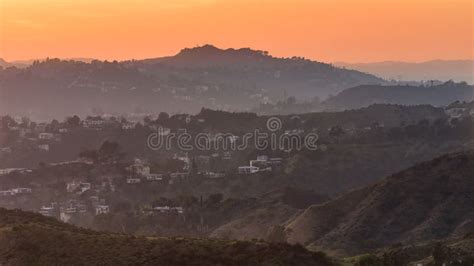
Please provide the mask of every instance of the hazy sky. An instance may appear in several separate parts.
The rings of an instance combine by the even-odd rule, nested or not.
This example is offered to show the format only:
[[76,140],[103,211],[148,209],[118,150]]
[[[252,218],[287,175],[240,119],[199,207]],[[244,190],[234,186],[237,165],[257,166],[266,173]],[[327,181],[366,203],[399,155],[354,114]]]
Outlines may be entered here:
[[0,0],[0,57],[11,60],[52,57],[70,58],[75,57],[86,57],[104,59],[140,59],[175,54],[182,48],[210,43],[223,48],[249,47],[268,51],[275,56],[302,56],[321,61],[332,62],[336,61],[363,62],[390,60],[419,61],[434,59],[473,59],[473,39],[473,0],[168,0]]

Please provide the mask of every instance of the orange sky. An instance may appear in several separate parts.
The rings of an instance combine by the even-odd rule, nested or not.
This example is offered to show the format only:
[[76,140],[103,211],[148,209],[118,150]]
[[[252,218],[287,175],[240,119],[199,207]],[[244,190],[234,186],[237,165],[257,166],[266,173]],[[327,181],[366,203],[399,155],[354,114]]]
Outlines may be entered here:
[[473,39],[473,0],[166,0],[0,0],[0,57],[11,60],[52,57],[68,58],[75,57],[85,57],[103,59],[140,59],[175,54],[182,48],[210,43],[222,48],[235,47],[249,47],[268,51],[275,56],[301,56],[327,62],[341,61],[360,62],[391,60],[418,61],[434,59],[473,59]]

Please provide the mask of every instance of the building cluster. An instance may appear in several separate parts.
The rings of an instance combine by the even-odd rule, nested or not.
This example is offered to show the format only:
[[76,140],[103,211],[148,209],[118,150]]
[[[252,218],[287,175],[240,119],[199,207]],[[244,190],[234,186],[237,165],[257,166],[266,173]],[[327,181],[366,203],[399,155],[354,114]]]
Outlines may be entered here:
[[14,173],[24,174],[25,173],[31,173],[32,171],[32,170],[24,168],[6,168],[4,169],[0,169],[0,176],[8,175]]
[[32,193],[32,189],[30,188],[12,188],[12,189],[0,191],[0,197],[7,197],[11,196],[20,195],[30,194]]
[[269,158],[269,156],[265,155],[260,155],[258,156],[257,156],[256,160],[251,160],[249,161],[249,165],[243,166],[239,166],[238,169],[238,173],[241,174],[253,174],[261,172],[270,172],[278,167],[282,164],[283,159],[281,158]]
[[156,206],[149,210],[148,211],[149,214],[164,213],[172,213],[183,214],[184,212],[184,208],[179,206],[178,207],[162,206]]
[[74,217],[79,217],[82,215],[90,214],[95,215],[109,214],[110,210],[110,206],[105,204],[105,199],[101,199],[97,196],[91,196],[86,200],[81,200],[71,199],[61,202],[51,202],[49,205],[41,207],[38,212],[44,216],[55,217],[59,219],[64,222],[68,222]]

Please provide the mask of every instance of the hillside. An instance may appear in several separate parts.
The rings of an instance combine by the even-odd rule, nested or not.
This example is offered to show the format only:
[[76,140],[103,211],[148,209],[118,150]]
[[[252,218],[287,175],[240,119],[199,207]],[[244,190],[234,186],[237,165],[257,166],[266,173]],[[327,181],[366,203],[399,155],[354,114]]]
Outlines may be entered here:
[[248,49],[231,49],[223,50],[210,45],[200,47],[184,49],[178,54],[170,57],[137,61],[115,62],[66,60],[52,59],[36,62],[24,69],[0,69],[0,93],[2,101],[0,113],[9,113],[15,115],[34,115],[42,118],[61,117],[66,113],[74,113],[81,115],[112,113],[148,113],[164,111],[175,113],[180,112],[193,113],[199,111],[203,106],[223,110],[249,110],[261,103],[277,101],[286,95],[301,97],[325,97],[330,94],[336,94],[344,89],[363,84],[381,84],[383,80],[371,75],[356,71],[346,70],[322,63],[299,58],[275,58],[265,52]]
[[0,209],[0,264],[5,265],[74,265],[90,265],[94,264],[109,265],[270,265],[332,265],[331,261],[321,253],[312,253],[299,246],[292,246],[285,244],[270,244],[263,242],[245,242],[204,239],[162,238],[148,238],[125,235],[101,233],[79,228],[59,222],[53,219],[26,212]]
[[350,192],[332,201],[319,205],[312,206],[290,223],[287,229],[289,243],[301,243],[314,249],[321,249],[337,255],[353,255],[388,246],[398,243],[409,244],[433,240],[460,237],[474,230],[474,200],[472,196],[474,192],[474,151],[442,156],[429,162],[425,162],[393,175],[373,185]]
[[474,100],[474,86],[467,85],[466,83],[455,83],[450,81],[439,85],[429,87],[419,86],[393,86],[365,85],[353,87],[345,90],[324,102],[323,105],[326,110],[336,110],[355,109],[369,106],[376,103],[383,104],[391,104],[412,105],[429,104],[437,106],[445,105],[457,101],[470,101]]
[[211,233],[210,236],[219,238],[244,240],[257,239],[263,239],[272,240],[271,229],[284,225],[288,220],[292,219],[310,205],[317,204],[327,201],[328,197],[316,194],[312,191],[308,191],[287,187],[285,188],[277,189],[265,194],[257,200],[256,204],[246,206],[246,208],[237,209],[228,221],[220,226]]

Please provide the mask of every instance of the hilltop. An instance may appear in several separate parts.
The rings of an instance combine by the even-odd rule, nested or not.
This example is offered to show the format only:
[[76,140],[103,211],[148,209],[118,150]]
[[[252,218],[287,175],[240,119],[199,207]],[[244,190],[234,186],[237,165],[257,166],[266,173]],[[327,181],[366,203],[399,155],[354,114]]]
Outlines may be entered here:
[[88,61],[50,59],[38,61],[23,69],[14,68],[0,69],[0,94],[3,95],[0,113],[27,115],[32,113],[44,117],[60,117],[65,113],[74,113],[81,115],[112,113],[148,113],[164,111],[175,113],[179,112],[194,113],[204,106],[211,108],[225,110],[249,110],[261,103],[277,101],[286,95],[301,97],[325,97],[351,87],[364,84],[381,84],[383,80],[372,75],[352,70],[346,70],[327,64],[296,57],[290,58],[276,58],[263,51],[252,50],[248,48],[223,50],[210,45],[200,47],[184,49],[175,56],[137,61],[111,62],[94,60]]
[[472,196],[474,192],[474,151],[446,155],[433,160],[419,164],[384,179],[372,185],[349,192],[332,201],[323,204],[311,206],[303,213],[289,224],[286,229],[290,243],[300,243],[316,250],[321,249],[337,255],[354,255],[389,246],[399,243],[406,244],[421,243],[426,241],[441,240],[460,237],[474,230],[474,200]]
[[119,234],[111,234],[92,231],[65,224],[52,219],[36,214],[13,210],[0,209],[0,264],[13,265],[27,265],[31,264],[40,265],[89,265],[93,264],[112,265],[244,265],[332,265],[331,261],[321,253],[310,252],[300,246],[293,246],[286,244],[272,244],[261,242],[223,241],[225,240],[142,237]]

